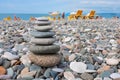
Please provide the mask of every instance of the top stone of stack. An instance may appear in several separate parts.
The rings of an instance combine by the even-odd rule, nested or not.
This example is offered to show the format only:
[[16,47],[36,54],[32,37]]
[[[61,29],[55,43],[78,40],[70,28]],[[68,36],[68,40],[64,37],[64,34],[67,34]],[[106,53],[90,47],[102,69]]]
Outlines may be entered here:
[[53,28],[50,26],[51,22],[47,19],[49,18],[44,17],[40,17],[35,19],[38,21],[35,21],[36,26],[35,24],[34,29],[41,32],[45,32],[51,30]]
[[48,18],[44,17],[39,17],[35,19],[38,21],[48,21]]
[[47,19],[49,18],[41,17],[40,18],[36,18],[37,21],[35,21],[35,25],[36,24],[39,26],[50,25],[52,23]]

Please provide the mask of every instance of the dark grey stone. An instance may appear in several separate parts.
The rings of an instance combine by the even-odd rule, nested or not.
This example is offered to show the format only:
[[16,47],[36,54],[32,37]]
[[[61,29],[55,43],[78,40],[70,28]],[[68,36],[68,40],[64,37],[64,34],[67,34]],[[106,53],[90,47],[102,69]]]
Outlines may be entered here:
[[92,70],[96,69],[95,68],[95,66],[91,64],[87,64],[87,69]]
[[31,43],[35,44],[44,45],[50,45],[54,43],[56,39],[52,38],[31,38]]
[[99,59],[95,56],[94,55],[93,60],[96,62],[98,62],[98,64],[102,64],[103,61]]
[[10,61],[6,60],[4,60],[3,65],[6,69],[10,67],[11,63]]
[[100,77],[104,78],[105,77],[109,77],[111,73],[109,71],[105,71],[101,73],[100,76]]
[[50,21],[35,21],[34,25],[35,24],[39,26],[48,25],[52,24],[51,23]]
[[53,71],[52,72],[51,70],[50,75],[55,79],[58,74],[57,72]]
[[44,32],[32,31],[30,34],[34,37],[43,38],[47,38],[52,37],[56,34],[53,32]]
[[0,65],[2,65],[4,60],[3,58],[0,58]]
[[29,69],[31,71],[36,71],[40,70],[41,72],[41,67],[37,65],[33,64],[32,64]]
[[14,72],[12,79],[16,79],[18,75],[16,74],[18,73]]
[[50,26],[34,26],[34,29],[38,31],[41,31],[42,32],[51,30],[53,28]]
[[52,45],[44,46],[35,45],[31,45],[29,49],[31,49],[29,50],[35,54],[49,54],[47,53],[52,54],[53,54],[57,53],[60,49],[60,46],[56,45]]
[[49,67],[44,73],[44,77],[46,77],[46,78],[50,77],[50,75],[51,69]]

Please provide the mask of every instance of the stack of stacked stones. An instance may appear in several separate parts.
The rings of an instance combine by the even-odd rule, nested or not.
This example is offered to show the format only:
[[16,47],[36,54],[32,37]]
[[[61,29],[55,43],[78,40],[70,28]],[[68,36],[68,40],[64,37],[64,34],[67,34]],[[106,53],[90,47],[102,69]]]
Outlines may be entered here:
[[51,22],[46,18],[40,17],[42,18],[37,18],[37,22],[36,20],[34,28],[35,30],[31,32],[31,36],[33,36],[33,38],[31,38],[31,43],[34,43],[30,46],[29,50],[31,51],[29,55],[30,60],[35,64],[45,67],[55,66],[56,65],[60,62],[61,58],[61,57],[58,53],[59,49],[60,51],[60,47],[59,45],[55,45],[54,43],[56,40],[54,37],[55,33],[52,31],[50,30],[52,30],[52,26],[50,26]]

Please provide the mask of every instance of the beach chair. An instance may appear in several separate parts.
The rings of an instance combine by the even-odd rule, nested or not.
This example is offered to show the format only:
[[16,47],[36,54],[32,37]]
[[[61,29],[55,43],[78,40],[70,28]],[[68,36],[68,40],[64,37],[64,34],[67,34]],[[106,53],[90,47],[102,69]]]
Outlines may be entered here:
[[81,17],[84,19],[94,19],[95,17],[95,12],[97,11],[91,10],[90,13],[89,13],[85,16]]
[[8,21],[12,20],[10,16],[8,16],[8,17],[3,19],[4,21]]
[[76,12],[71,12],[69,16],[68,15],[68,20],[76,20],[75,14],[76,16]]
[[82,16],[83,11],[82,10],[78,10],[75,16],[76,19],[78,19],[79,17],[83,17]]
[[75,15],[70,15],[69,17],[68,15],[68,20],[75,20],[75,18],[76,20]]

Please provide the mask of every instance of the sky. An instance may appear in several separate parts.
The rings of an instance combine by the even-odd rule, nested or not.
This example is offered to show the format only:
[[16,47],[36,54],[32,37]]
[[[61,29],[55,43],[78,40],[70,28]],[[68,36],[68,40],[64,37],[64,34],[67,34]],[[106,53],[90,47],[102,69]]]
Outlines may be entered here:
[[76,10],[81,9],[85,12],[83,13],[86,13],[90,12],[90,10],[96,10],[97,13],[120,13],[120,0],[0,0],[0,13],[46,13],[56,11],[63,12],[67,12],[78,11]]

